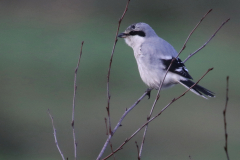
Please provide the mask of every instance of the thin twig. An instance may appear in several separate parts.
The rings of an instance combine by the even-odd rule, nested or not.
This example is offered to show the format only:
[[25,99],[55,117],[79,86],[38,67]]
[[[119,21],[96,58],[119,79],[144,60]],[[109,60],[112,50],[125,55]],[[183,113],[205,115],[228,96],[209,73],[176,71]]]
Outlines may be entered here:
[[107,118],[105,118],[106,131],[106,135],[108,135],[108,129],[107,122]]
[[115,39],[111,55],[109,66],[107,77],[107,98],[108,100],[106,109],[107,109],[109,125],[109,133],[111,134],[112,132],[111,127],[110,112],[110,98],[111,98],[109,90],[109,83],[110,75],[111,67],[113,56],[115,49],[116,44],[118,40],[117,38],[119,31],[120,25],[128,9],[128,7],[130,0],[128,0],[127,4],[126,5],[125,9],[121,17],[118,22],[117,33],[116,31]]
[[114,158],[114,160],[116,160],[113,148],[111,141],[109,141],[109,144]]
[[224,149],[226,153],[227,159],[227,160],[231,159],[229,157],[228,148],[227,143],[228,145],[228,141],[227,126],[226,115],[227,107],[229,99],[228,95],[229,89],[229,76],[227,76],[226,81],[227,81],[226,92],[226,98],[225,109],[223,110],[224,122],[225,137],[225,144]]
[[[108,133],[109,129],[108,131],[107,119],[105,118],[106,131],[106,135],[109,135],[109,131]],[[109,141],[109,143],[111,150],[113,154],[114,160],[115,160],[115,156],[113,152],[113,149],[111,141]]]
[[[193,85],[189,88],[181,95],[179,97],[175,98],[167,105],[155,116],[150,119],[138,129],[128,138],[113,152],[115,153],[123,148],[124,145],[130,140],[142,129],[148,124],[162,114],[162,112],[163,112],[173,103],[182,97],[191,89],[200,82],[200,81],[209,71],[213,70],[213,68],[209,68],[211,69],[208,69],[206,73]],[[112,153],[110,154],[103,159],[104,160],[105,160],[112,156],[114,154]]]
[[72,120],[71,125],[73,130],[73,134],[74,148],[74,156],[75,160],[77,159],[77,145],[75,133],[74,123],[75,107],[75,103],[76,93],[77,87],[76,83],[77,79],[77,73],[79,66],[82,53],[82,49],[84,42],[83,40],[82,43],[81,48],[78,61],[77,66],[75,69],[74,83],[74,87],[73,102],[72,116]]
[[52,114],[51,116],[50,112],[48,108],[48,113],[50,117],[52,122],[53,132],[54,137],[56,146],[63,160],[65,160],[64,156],[58,144],[56,133],[56,128],[55,130]]
[[203,45],[198,49],[194,52],[189,55],[183,62],[184,63],[190,58],[202,49],[208,44],[217,33],[223,26],[225,24],[230,20],[230,18],[228,19],[224,22],[221,24],[221,25],[209,39],[206,43],[203,44],[205,45]]
[[[111,127],[110,110],[110,98],[111,98],[109,90],[110,73],[111,69],[112,62],[116,44],[118,40],[117,38],[119,31],[120,26],[123,19],[128,9],[128,7],[130,0],[128,0],[124,11],[121,17],[118,22],[118,25],[115,37],[115,39],[111,55],[110,60],[108,71],[107,78],[107,105],[106,109],[108,114],[109,134],[110,132],[109,136],[113,135]],[[100,159],[105,150],[107,145],[106,146],[104,145],[100,153],[97,158],[98,159]],[[108,143],[109,143],[108,139],[107,142]]]
[[137,143],[137,141],[135,141],[136,146],[137,148],[138,156],[138,160],[142,159],[139,157],[139,147]]

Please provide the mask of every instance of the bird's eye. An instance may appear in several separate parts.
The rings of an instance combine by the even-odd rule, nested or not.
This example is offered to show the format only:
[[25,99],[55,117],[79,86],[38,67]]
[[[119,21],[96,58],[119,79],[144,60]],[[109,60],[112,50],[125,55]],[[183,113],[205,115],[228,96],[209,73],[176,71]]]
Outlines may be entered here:
[[132,25],[132,29],[135,29],[135,25]]

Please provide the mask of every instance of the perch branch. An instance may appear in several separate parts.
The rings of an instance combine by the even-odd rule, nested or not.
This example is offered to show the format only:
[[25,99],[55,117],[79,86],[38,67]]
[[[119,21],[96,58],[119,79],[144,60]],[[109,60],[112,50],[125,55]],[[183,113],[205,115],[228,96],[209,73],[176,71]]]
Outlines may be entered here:
[[77,66],[75,69],[74,84],[74,88],[73,103],[72,116],[72,120],[71,124],[73,132],[74,149],[74,156],[75,160],[77,159],[77,145],[75,133],[74,123],[75,109],[75,103],[76,93],[77,87],[76,83],[77,79],[77,73],[79,66],[82,53],[82,49],[84,42],[85,41],[82,41],[81,48],[78,61]]
[[51,116],[50,112],[48,108],[48,113],[50,117],[52,122],[53,132],[54,137],[56,146],[63,160],[65,160],[64,156],[58,144],[56,133],[56,128],[55,130],[52,114]]
[[225,144],[224,149],[226,153],[227,159],[228,160],[229,160],[228,146],[227,145],[228,141],[227,126],[226,115],[227,107],[229,99],[228,95],[229,89],[229,76],[227,76],[226,81],[227,81],[226,92],[226,99],[225,108],[223,112],[224,119],[224,123],[225,137]]
[[[150,119],[138,129],[128,138],[113,152],[115,153],[123,148],[124,145],[129,141],[142,129],[148,124],[162,114],[162,112],[163,112],[173,103],[182,97],[192,88],[199,83],[199,82],[209,71],[213,70],[213,68],[209,68],[211,69],[208,69],[206,73],[193,85],[188,89],[181,95],[179,97],[175,98],[167,105],[155,116]],[[114,154],[112,153],[110,154],[103,159],[104,160],[108,159],[109,158]]]
[[109,142],[114,134],[121,125],[121,123],[125,117],[138,103],[147,95],[147,91],[145,91],[143,95],[129,108],[125,110],[124,114],[122,116],[115,127],[112,131],[112,134],[109,134],[107,139],[97,159],[98,160],[100,159],[106,148]]

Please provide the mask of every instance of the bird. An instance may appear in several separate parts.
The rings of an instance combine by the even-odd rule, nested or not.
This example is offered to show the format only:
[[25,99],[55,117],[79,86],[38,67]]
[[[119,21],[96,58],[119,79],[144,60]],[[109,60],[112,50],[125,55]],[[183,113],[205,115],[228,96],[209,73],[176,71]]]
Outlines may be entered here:
[[171,44],[166,41],[158,36],[151,26],[143,22],[138,22],[140,23],[135,23],[130,25],[123,33],[118,34],[118,38],[124,38],[126,44],[132,48],[134,53],[134,56],[136,60],[141,79],[148,86],[147,93],[150,99],[150,93],[152,89],[158,90],[161,82],[163,79],[170,64],[173,58],[174,60],[166,76],[161,89],[169,88],[177,84],[181,84],[188,89],[193,86],[190,90],[197,95],[207,99],[206,96],[211,97],[216,97],[213,92],[197,84],[194,86],[192,85],[196,84],[192,81],[193,77],[189,74],[187,69],[181,59],[177,57],[178,53]]

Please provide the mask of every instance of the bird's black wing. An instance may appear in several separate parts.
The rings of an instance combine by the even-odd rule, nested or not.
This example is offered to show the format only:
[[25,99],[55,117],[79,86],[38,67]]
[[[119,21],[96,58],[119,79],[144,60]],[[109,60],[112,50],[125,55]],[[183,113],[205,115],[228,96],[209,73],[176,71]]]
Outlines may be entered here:
[[[188,71],[185,66],[179,58],[178,58],[174,60],[169,70],[169,71],[177,74],[184,77],[189,79],[193,79],[188,72]],[[165,67],[165,70],[167,70],[172,60],[175,57],[172,57],[172,59],[161,59],[162,62]]]

